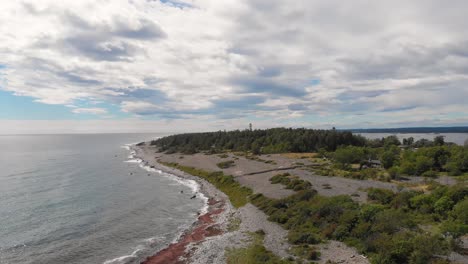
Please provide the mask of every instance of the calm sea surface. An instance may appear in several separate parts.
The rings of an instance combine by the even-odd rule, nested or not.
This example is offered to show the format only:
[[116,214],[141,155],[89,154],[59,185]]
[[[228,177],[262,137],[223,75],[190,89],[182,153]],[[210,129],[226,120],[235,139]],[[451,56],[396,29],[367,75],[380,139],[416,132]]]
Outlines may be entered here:
[[432,140],[437,136],[444,136],[445,141],[447,142],[451,142],[455,143],[459,145],[463,145],[466,139],[467,141],[468,139],[468,133],[442,133],[438,134],[432,133],[356,133],[368,138],[372,139],[386,137],[392,135],[396,135],[400,140],[400,142],[403,138],[407,138],[412,137],[416,140],[423,139],[423,138],[427,139]]
[[190,199],[197,186],[192,182],[182,182],[170,175],[159,172],[149,172],[130,156],[130,151],[123,145],[162,136],[157,134],[102,134],[100,135],[40,135],[0,136],[0,263],[107,263],[139,263],[139,260],[163,247],[175,239],[180,233],[196,219],[196,213],[205,205],[201,199]]

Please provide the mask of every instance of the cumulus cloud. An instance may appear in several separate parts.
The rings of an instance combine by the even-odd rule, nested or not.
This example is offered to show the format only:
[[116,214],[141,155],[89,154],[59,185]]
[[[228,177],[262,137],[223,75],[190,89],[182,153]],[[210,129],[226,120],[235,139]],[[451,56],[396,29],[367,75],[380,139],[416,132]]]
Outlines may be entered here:
[[[4,83],[1,88],[20,96],[29,96],[42,103],[72,105],[78,101],[105,102],[119,106],[121,111],[140,117],[152,116],[164,120],[183,119],[202,120],[209,117],[220,121],[234,119],[240,124],[251,118],[269,121],[271,125],[320,126],[334,123],[338,126],[389,126],[389,118],[400,124],[460,124],[464,122],[459,116],[468,113],[466,101],[468,94],[468,31],[465,20],[466,1],[456,0],[449,3],[435,0],[378,2],[359,0],[353,2],[308,0],[277,1],[273,0],[214,0],[161,1],[133,0],[100,1],[90,0],[58,2],[51,0],[4,1],[0,6],[0,53]],[[69,110],[78,113],[106,114],[104,108],[77,108]]]

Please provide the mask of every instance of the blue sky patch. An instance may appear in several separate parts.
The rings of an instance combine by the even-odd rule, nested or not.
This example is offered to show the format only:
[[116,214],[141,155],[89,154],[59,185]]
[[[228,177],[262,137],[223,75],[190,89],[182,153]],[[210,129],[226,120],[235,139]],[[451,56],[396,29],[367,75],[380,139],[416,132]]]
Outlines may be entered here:
[[119,119],[131,117],[131,114],[125,113],[121,111],[118,105],[103,103],[93,104],[86,101],[78,101],[73,104],[79,108],[102,108],[107,110],[108,114],[104,115],[97,115],[89,113],[74,113],[72,112],[74,108],[61,105],[53,105],[36,102],[34,98],[25,96],[17,96],[10,92],[0,90],[0,119],[7,120],[83,120],[102,119],[110,117],[114,119]]
[[318,79],[314,79],[309,83],[313,86],[315,86],[320,84],[320,80]]
[[192,5],[181,1],[171,0],[160,0],[163,4],[170,5],[179,8],[183,9],[184,8],[190,8],[194,7]]

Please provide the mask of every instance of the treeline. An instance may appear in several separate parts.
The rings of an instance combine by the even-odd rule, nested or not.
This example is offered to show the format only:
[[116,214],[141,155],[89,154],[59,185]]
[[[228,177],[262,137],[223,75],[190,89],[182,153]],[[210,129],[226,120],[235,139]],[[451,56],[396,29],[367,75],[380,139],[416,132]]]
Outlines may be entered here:
[[160,151],[171,153],[178,152],[190,154],[202,151],[210,151],[215,153],[227,150],[232,151],[249,151],[255,154],[268,153],[301,152],[315,152],[321,149],[332,151],[336,150],[338,146],[343,145],[362,146],[366,144],[366,140],[363,136],[354,135],[350,132],[346,131],[328,130],[319,130],[300,128],[295,129],[289,128],[274,128],[263,130],[243,130],[196,133],[181,134],[165,137],[152,141],[151,144],[160,148]]
[[[350,165],[358,163],[362,165],[366,164],[368,160],[379,160],[383,168],[387,169],[392,178],[396,178],[400,175],[406,175],[410,176],[414,175],[432,177],[436,177],[439,172],[446,172],[450,175],[455,176],[468,172],[468,146],[460,146],[450,143],[445,143],[443,137],[439,136],[432,140],[422,139],[415,142],[412,138],[404,139],[402,146],[396,137],[392,136],[386,138],[368,141],[368,145],[363,147],[349,146],[344,146],[339,148],[333,153],[329,153],[328,156],[334,159],[341,168],[346,170],[350,170]],[[326,156],[328,154],[321,154]]]

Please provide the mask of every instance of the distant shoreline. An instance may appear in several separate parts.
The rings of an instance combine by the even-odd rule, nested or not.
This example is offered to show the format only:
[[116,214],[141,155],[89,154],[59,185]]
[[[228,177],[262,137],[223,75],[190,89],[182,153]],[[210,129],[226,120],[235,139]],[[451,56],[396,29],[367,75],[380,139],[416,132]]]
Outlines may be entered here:
[[435,133],[433,134],[440,133],[468,133],[468,127],[403,127],[401,128],[379,128],[357,129],[339,129],[345,131],[349,131],[353,133],[400,133],[404,134],[409,133]]

